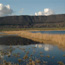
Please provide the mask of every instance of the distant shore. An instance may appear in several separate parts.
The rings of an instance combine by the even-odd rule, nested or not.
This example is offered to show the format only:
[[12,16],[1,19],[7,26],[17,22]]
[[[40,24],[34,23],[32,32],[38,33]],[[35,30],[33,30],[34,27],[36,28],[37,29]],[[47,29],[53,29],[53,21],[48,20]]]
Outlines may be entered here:
[[61,28],[0,28],[0,32],[5,31],[65,31],[65,27]]

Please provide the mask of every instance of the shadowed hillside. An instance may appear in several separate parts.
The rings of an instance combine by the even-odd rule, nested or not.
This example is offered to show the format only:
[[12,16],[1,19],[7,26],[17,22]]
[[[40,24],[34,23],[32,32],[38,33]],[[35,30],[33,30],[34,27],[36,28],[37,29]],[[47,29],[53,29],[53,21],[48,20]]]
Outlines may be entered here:
[[3,27],[8,28],[39,28],[43,27],[41,28],[45,27],[43,28],[50,27],[65,27],[65,14],[59,14],[61,15],[57,15],[43,16],[26,16],[28,15],[20,16],[10,16],[4,17],[0,17],[0,28],[5,28]]

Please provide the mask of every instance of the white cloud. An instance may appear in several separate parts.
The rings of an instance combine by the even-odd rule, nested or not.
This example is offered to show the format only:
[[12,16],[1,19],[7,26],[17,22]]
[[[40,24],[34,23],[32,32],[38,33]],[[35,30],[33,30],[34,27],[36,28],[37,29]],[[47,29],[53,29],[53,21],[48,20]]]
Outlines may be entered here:
[[39,14],[35,13],[36,16]]
[[40,10],[39,12],[34,14],[37,16],[38,15],[42,15],[42,12]]
[[13,11],[10,7],[10,5],[3,5],[1,2],[0,4],[0,17],[5,16],[11,15],[13,12]]
[[39,10],[38,15],[42,15],[42,12],[40,11]]
[[50,8],[45,8],[43,14],[47,16],[48,15],[53,15],[54,14],[53,10],[49,9]]
[[54,13],[54,11],[48,8],[45,8],[44,11],[40,12],[42,11],[40,11],[34,14],[37,16],[38,15],[45,15],[46,16],[55,14]]

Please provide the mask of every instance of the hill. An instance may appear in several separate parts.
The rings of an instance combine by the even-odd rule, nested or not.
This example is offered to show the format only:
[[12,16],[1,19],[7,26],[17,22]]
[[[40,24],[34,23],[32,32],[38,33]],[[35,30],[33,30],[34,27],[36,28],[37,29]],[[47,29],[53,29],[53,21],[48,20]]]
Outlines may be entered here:
[[0,28],[45,28],[49,27],[47,28],[54,27],[65,27],[65,14],[59,14],[61,15],[57,15],[43,16],[29,16],[25,15],[19,16],[10,16],[4,17],[0,17]]

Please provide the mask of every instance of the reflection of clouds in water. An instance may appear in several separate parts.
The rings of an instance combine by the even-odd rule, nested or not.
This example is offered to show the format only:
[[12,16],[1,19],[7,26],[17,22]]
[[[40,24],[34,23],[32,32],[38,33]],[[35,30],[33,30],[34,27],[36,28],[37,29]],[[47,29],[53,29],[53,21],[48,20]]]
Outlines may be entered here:
[[48,47],[44,47],[45,52],[46,51],[49,51],[51,49]]
[[3,50],[7,47],[3,45],[0,45],[0,58],[4,58],[4,55],[2,55],[1,50]]
[[3,56],[0,52],[0,58],[4,58],[4,54]]
[[0,45],[0,58],[4,58],[4,56],[6,55],[2,54],[2,50],[3,51],[8,53],[8,55],[11,55],[11,52],[7,51],[6,51],[9,47],[10,46]]
[[42,44],[36,44],[35,47],[42,48]]
[[45,52],[46,51],[52,50],[53,46],[52,45],[44,44],[36,44],[35,47],[42,48],[44,48]]
[[35,47],[39,46],[37,45],[36,43]]
[[4,49],[8,47],[4,45],[0,45],[0,50],[6,50]]

